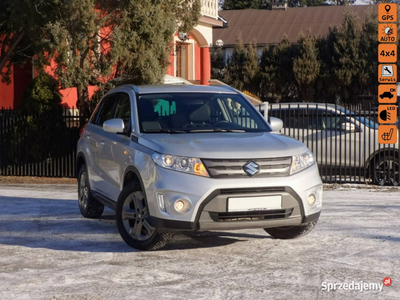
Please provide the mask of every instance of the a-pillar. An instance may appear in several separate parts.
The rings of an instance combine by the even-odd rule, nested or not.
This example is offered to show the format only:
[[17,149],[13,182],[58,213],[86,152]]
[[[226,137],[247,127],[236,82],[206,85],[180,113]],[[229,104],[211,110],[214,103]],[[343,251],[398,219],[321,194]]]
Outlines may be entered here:
[[211,77],[211,69],[210,52],[209,47],[201,47],[201,73],[200,84],[203,85],[209,85],[209,81]]

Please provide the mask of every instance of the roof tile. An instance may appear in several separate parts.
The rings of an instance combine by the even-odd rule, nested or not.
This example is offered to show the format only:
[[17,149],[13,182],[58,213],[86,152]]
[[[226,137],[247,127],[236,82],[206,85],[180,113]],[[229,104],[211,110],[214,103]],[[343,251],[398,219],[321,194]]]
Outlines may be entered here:
[[329,31],[330,27],[341,25],[344,9],[355,13],[363,20],[370,11],[377,10],[377,5],[354,5],[352,6],[322,6],[295,8],[288,8],[285,10],[257,10],[253,9],[243,10],[234,10],[220,11],[219,14],[228,21],[228,27],[224,28],[214,28],[213,33],[214,45],[216,40],[221,39],[225,45],[234,45],[240,33],[244,44],[256,43],[259,44],[275,44],[280,42],[285,34],[292,44],[298,40],[300,33],[306,34],[309,30],[312,35],[319,37],[325,36]]

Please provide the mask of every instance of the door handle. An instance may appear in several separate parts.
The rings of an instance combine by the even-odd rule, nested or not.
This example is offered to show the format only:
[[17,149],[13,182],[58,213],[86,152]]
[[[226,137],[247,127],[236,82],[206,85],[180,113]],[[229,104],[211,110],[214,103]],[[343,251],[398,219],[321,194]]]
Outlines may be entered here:
[[99,143],[101,148],[102,147],[106,144],[104,143],[106,142],[102,141]]

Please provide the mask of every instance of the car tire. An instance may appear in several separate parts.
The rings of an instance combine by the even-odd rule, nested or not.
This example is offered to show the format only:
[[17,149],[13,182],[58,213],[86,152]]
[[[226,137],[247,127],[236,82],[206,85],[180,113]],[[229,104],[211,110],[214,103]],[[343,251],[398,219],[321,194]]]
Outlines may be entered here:
[[399,186],[400,182],[399,173],[399,159],[391,155],[382,155],[379,157],[377,156],[374,160],[372,164],[372,171],[371,169],[373,183],[377,185],[384,186],[384,185]]
[[80,211],[82,215],[86,218],[99,218],[102,214],[104,210],[104,205],[94,198],[91,193],[88,175],[87,169],[86,165],[82,165],[79,172],[78,179],[78,202]]
[[308,223],[297,226],[275,227],[277,228],[264,228],[265,231],[272,236],[279,239],[292,239],[304,236],[308,234],[308,233],[312,231],[317,223],[317,221],[313,221]]
[[174,235],[173,233],[159,233],[157,229],[151,226],[148,221],[149,211],[146,198],[139,182],[132,182],[125,187],[118,198],[116,210],[116,220],[118,231],[125,242],[132,247],[141,250],[157,250],[163,248],[167,243],[171,241]]

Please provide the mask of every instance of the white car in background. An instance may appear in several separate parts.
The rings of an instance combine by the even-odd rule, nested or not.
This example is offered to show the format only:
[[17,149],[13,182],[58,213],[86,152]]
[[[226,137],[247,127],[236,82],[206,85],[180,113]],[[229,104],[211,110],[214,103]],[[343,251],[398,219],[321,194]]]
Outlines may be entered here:
[[[304,142],[314,154],[318,163],[322,177],[342,176],[358,176],[365,179],[369,177],[375,184],[384,185],[399,185],[400,181],[399,176],[399,143],[388,145],[378,144],[378,123],[368,118],[369,112],[358,112],[350,111],[338,105],[317,103],[278,103],[269,105],[269,116],[280,118],[285,125],[280,132]],[[399,132],[392,132],[399,137]]]

